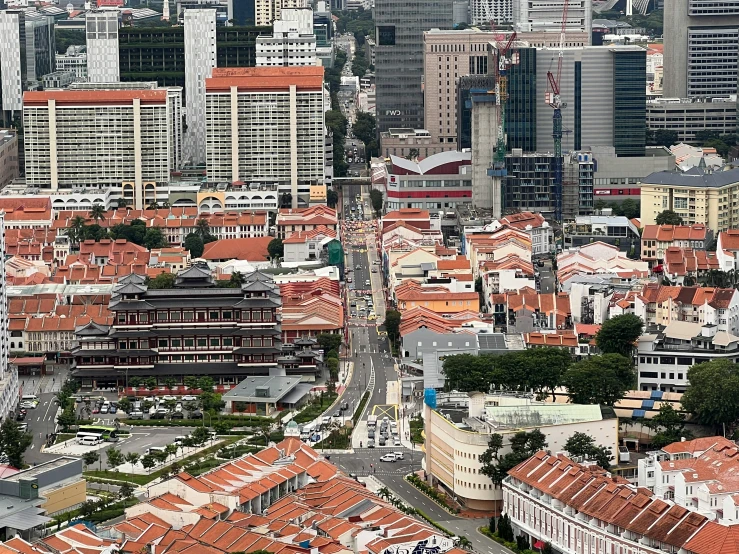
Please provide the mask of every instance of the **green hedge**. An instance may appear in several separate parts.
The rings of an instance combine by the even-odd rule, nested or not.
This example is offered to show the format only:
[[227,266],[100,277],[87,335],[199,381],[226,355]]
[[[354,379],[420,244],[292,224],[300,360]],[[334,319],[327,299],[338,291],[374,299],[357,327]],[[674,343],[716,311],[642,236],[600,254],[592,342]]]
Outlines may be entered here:
[[422,511],[416,508],[416,514],[418,515],[428,523],[444,533],[448,536],[454,536],[454,533],[453,533],[439,524],[437,523]]
[[[179,420],[157,419],[148,419],[140,420],[124,419],[120,421],[130,426],[155,426],[178,427],[195,427],[203,425],[203,419],[185,419]],[[205,419],[209,423],[219,421],[228,423],[235,427],[250,427],[259,426],[266,423],[270,424],[274,424],[274,420],[270,418],[258,416],[226,416],[219,419],[216,417]]]
[[361,400],[354,413],[353,418],[353,424],[356,425],[359,420],[366,405],[370,397],[370,392],[366,391],[363,395]]
[[431,487],[424,482],[415,474],[406,475],[406,480],[429,498],[448,511],[453,514],[459,513],[459,511],[448,506],[445,501],[445,496],[432,487]]
[[530,549],[519,550],[516,543],[507,541],[499,537],[496,532],[491,532],[489,527],[481,527],[478,529],[480,533],[518,554],[539,554],[539,553]]

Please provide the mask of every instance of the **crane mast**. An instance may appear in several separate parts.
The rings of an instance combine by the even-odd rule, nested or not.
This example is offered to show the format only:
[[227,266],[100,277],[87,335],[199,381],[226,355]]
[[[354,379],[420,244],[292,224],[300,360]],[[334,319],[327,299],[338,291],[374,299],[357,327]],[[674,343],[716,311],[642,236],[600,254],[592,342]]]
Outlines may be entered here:
[[560,92],[560,82],[563,62],[569,0],[565,0],[563,10],[559,43],[557,72],[555,77],[551,71],[547,73],[548,85],[548,90],[545,97],[545,101],[553,110],[553,127],[552,136],[554,140],[555,169],[554,174],[555,202],[555,218],[557,222],[562,222],[562,201],[563,169],[562,144],[562,110],[567,105],[561,101]]

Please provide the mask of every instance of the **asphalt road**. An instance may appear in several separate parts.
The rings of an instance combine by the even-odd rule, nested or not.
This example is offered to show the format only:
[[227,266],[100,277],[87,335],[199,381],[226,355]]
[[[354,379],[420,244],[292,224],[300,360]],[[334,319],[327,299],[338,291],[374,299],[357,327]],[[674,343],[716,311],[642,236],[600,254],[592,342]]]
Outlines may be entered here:
[[540,275],[540,290],[543,294],[556,292],[556,278],[554,273],[552,270],[552,263],[550,259],[544,259],[544,267],[538,268],[537,269]]

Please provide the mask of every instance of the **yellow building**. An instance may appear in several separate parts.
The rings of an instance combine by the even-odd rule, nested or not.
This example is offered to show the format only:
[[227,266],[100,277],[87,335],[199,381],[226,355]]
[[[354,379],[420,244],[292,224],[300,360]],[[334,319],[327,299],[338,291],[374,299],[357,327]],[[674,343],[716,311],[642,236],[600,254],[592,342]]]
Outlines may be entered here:
[[721,231],[739,226],[739,168],[714,171],[698,168],[693,168],[686,172],[657,172],[646,177],[641,184],[641,226],[656,224],[656,217],[665,210],[672,210],[682,217],[685,225],[704,224],[715,231]]

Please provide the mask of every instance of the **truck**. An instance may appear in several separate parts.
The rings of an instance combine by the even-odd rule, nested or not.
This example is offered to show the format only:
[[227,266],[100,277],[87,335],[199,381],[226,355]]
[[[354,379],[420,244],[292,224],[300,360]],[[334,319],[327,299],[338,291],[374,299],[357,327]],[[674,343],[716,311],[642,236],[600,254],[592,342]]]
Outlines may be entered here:
[[375,428],[377,424],[377,416],[375,415],[369,415],[367,424],[368,428]]

